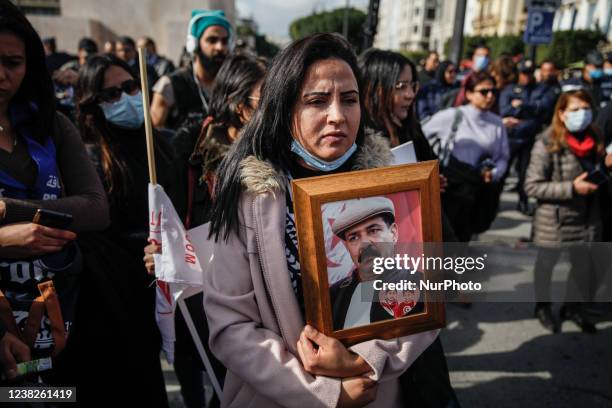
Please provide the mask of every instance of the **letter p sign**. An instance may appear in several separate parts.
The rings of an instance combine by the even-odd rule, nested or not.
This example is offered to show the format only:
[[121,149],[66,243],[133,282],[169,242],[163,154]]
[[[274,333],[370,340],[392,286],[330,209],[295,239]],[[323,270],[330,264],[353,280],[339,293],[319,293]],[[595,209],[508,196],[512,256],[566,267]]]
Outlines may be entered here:
[[529,23],[530,31],[534,31],[544,22],[544,18],[542,12],[536,11],[531,11],[529,14]]

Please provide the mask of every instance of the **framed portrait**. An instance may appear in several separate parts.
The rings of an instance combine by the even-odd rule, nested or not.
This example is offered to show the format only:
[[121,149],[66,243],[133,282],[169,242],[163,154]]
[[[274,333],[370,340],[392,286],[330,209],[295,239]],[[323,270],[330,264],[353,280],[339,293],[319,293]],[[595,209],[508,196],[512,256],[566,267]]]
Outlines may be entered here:
[[422,287],[421,281],[440,281],[438,273],[405,261],[429,255],[426,243],[441,242],[441,218],[438,161],[425,162],[309,178],[292,180],[292,192],[307,322],[329,336],[335,337],[348,345],[375,338],[388,339],[442,327],[446,324],[443,293]]

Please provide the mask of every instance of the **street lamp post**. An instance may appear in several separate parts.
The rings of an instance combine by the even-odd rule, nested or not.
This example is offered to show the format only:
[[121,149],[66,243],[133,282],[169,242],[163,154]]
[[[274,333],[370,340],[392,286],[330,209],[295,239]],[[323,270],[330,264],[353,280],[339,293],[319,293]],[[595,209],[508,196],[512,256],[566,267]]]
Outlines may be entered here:
[[452,44],[451,42],[450,60],[459,65],[461,61],[462,50],[463,44],[463,34],[465,17],[466,9],[466,0],[457,0],[455,16],[454,22]]

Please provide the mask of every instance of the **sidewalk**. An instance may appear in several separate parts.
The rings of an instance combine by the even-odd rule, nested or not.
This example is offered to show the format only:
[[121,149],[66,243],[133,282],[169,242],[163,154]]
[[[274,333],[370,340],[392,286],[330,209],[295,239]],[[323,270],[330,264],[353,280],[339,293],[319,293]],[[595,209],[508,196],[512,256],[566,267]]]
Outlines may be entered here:
[[[554,335],[544,329],[533,316],[533,303],[474,303],[471,309],[464,309],[454,305],[447,305],[447,327],[441,334],[451,375],[451,380],[463,407],[492,407],[496,408],[515,407],[612,407],[612,303],[604,304],[604,314],[597,325],[599,332],[593,335],[583,334],[573,322],[564,322],[561,333]],[[516,203],[516,193],[503,193],[500,212],[491,230],[479,237],[480,241],[512,243],[530,234],[530,219],[514,210]],[[521,270],[512,270],[513,278],[527,285],[533,285],[533,265],[528,265]],[[556,267],[567,268],[567,260],[563,257]],[[559,305],[554,305],[554,312],[558,312]]]

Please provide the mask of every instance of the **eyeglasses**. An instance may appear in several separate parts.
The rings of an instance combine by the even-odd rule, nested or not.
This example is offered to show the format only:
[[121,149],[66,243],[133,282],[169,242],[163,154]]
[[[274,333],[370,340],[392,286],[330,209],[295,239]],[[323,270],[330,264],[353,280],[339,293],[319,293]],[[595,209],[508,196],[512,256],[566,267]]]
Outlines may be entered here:
[[409,87],[411,88],[414,93],[416,93],[418,89],[419,85],[419,83],[418,82],[408,81],[397,81],[395,85],[395,89],[398,90],[403,90]]
[[135,79],[131,79],[125,81],[121,83],[119,87],[110,87],[102,89],[98,94],[97,98],[104,102],[112,102],[118,100],[121,96],[123,92],[129,95],[133,94],[140,89],[140,85]]
[[484,97],[485,97],[489,94],[491,94],[494,96],[498,95],[497,94],[497,89],[491,88],[488,88],[484,89],[474,90],[474,92],[478,92],[479,93]]

